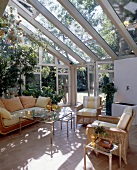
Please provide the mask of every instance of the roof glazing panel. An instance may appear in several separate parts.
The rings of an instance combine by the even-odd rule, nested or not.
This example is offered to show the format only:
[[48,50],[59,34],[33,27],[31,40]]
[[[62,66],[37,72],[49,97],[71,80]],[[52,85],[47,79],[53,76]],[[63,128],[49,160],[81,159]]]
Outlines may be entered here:
[[[86,0],[88,1],[82,0],[69,0],[83,16],[91,25],[100,35],[112,49],[116,54],[120,56],[129,54],[131,50],[127,43],[126,43],[122,37],[119,33],[118,31],[111,21],[104,12],[100,5],[98,4],[96,0]],[[124,49],[123,48],[123,43],[125,44]]]
[[117,1],[112,0],[108,0],[111,5],[115,11],[117,15],[118,15],[122,22],[125,26],[128,31],[136,43],[137,43],[137,0],[125,0],[127,1],[123,0]]
[[86,54],[74,43],[65,35],[57,28],[50,22],[41,14],[40,14],[34,19],[37,21],[45,28],[49,31],[60,40],[72,50],[77,54],[84,60],[87,62],[90,62],[91,60],[91,58]]
[[[43,0],[37,0],[45,7],[64,25],[78,38],[90,49],[93,53],[101,59],[110,58],[109,56],[101,46],[94,40],[92,36],[88,34],[82,26],[70,15],[64,7],[62,7],[60,3],[56,1],[50,0],[45,1]],[[92,39],[91,41],[87,41],[90,39]]]
[[[21,24],[23,25],[32,32],[32,38],[33,38],[38,42],[44,46],[42,47],[45,47],[46,48],[49,43],[54,49],[55,49],[59,52],[66,58],[71,62],[75,64],[76,64],[80,63],[70,55],[67,53],[56,44],[51,40],[47,37],[40,31],[31,24],[21,16],[18,14],[19,15],[15,15],[16,20],[17,19],[20,19],[21,20]],[[8,13],[9,13],[10,7],[11,6],[7,6],[5,11]],[[14,9],[16,10],[15,7]]]
[[70,55],[67,53],[62,49],[55,43],[43,34],[41,31],[37,30],[38,31],[33,34],[32,33],[32,38],[33,36],[35,40],[36,39],[39,43],[42,43],[42,45],[47,44],[47,46],[50,45],[51,46],[56,50],[62,54],[62,55],[73,63],[76,64],[80,63]]

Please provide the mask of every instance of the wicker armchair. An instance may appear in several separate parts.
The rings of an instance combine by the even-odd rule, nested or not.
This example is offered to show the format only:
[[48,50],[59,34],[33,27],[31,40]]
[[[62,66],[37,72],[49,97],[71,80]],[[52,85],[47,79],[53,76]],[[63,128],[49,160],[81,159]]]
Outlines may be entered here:
[[102,110],[101,101],[101,97],[99,96],[84,96],[83,99],[83,104],[81,104],[77,106],[75,106],[76,110],[76,127],[78,123],[79,124],[86,124],[86,125],[93,122],[95,120],[96,120],[98,115],[101,114],[101,108]]
[[[118,125],[120,120],[121,120],[122,115],[121,117],[103,116],[98,116],[98,120],[95,121],[91,124],[87,125],[86,133],[87,137],[87,144],[91,142],[91,136],[94,132],[95,134],[93,127],[98,126],[96,125],[104,126],[108,135],[109,136],[103,136],[101,137],[108,140],[112,140],[115,143],[120,143],[121,145],[121,149],[122,151],[121,156],[126,165],[127,163],[127,152],[129,144],[129,130],[135,117],[135,113],[131,107],[126,107],[123,113],[124,114],[127,110],[128,114],[130,110],[131,111],[131,115],[126,125],[125,124],[125,129],[120,129]],[[118,149],[113,152],[114,153],[112,154],[119,155]]]

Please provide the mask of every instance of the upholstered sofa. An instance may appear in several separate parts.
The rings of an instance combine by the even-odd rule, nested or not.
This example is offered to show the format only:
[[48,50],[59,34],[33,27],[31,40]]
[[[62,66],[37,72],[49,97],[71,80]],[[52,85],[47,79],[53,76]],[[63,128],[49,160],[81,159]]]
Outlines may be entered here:
[[[0,134],[2,134],[4,135],[9,133],[20,128],[19,116],[21,112],[34,110],[37,111],[41,109],[46,107],[48,105],[46,104],[51,104],[51,99],[48,97],[38,97],[37,99],[31,96],[19,96],[21,97],[17,97],[9,99],[0,99]],[[36,122],[32,120],[22,119],[21,118],[21,123],[22,127],[27,126],[33,123],[35,123]]]

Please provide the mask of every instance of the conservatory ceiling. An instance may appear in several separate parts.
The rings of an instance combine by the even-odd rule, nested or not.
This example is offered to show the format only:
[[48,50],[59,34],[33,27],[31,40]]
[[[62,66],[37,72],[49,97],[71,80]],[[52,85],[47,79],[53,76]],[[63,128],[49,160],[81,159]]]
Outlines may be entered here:
[[[26,33],[32,39],[38,42],[42,47],[47,49],[48,52],[52,54],[58,58],[64,63],[68,65],[72,64],[77,65],[83,65],[87,63],[92,63],[96,61],[112,61],[118,59],[128,58],[137,56],[137,0],[132,1],[130,0],[63,0],[10,0],[8,1],[2,0],[2,4],[0,8],[0,14],[4,12],[6,6],[5,14],[8,12],[8,6],[16,7],[22,21],[21,26]],[[42,41],[38,41],[38,34]]]

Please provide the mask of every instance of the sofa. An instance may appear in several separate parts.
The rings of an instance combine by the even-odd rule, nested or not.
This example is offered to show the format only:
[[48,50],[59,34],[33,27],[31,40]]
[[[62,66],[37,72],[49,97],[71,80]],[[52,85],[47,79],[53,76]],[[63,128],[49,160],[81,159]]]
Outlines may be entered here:
[[[45,109],[48,104],[51,104],[51,99],[48,97],[43,97],[39,96],[37,99],[32,96],[18,96],[20,97],[16,97],[9,99],[0,99],[0,134],[5,135],[20,128],[20,125],[19,116],[21,112],[30,111],[34,110],[37,111],[41,109]],[[28,126],[29,125],[35,123],[35,121],[34,120],[22,119],[21,118],[21,123],[22,127]]]

